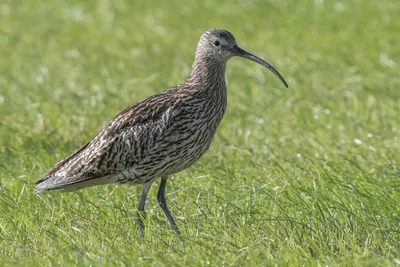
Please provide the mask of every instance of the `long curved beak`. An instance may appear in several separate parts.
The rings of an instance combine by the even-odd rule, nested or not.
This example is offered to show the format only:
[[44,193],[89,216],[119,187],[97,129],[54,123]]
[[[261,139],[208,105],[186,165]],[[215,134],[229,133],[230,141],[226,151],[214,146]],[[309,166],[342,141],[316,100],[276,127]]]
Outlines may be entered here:
[[232,56],[237,56],[241,57],[246,58],[255,62],[265,67],[275,74],[282,82],[285,86],[286,87],[288,87],[288,85],[284,79],[277,70],[268,63],[267,62],[248,52],[235,45],[231,50]]

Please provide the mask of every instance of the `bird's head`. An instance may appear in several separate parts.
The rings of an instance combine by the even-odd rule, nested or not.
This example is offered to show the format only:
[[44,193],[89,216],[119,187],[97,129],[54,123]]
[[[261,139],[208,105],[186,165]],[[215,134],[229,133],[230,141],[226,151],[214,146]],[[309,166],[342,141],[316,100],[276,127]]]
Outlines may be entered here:
[[213,58],[220,61],[225,61],[232,56],[232,49],[237,46],[235,38],[231,33],[225,30],[219,29],[212,29],[204,33],[203,33],[200,39],[197,51],[202,54],[202,56],[212,57]]
[[209,61],[207,60],[217,61],[221,63],[226,63],[227,60],[232,57],[237,56],[249,59],[265,67],[275,74],[282,82],[286,87],[288,87],[287,83],[283,78],[270,64],[254,55],[240,48],[237,44],[235,38],[229,31],[221,29],[216,28],[205,32],[202,35],[199,42],[196,53],[196,58],[199,59]]

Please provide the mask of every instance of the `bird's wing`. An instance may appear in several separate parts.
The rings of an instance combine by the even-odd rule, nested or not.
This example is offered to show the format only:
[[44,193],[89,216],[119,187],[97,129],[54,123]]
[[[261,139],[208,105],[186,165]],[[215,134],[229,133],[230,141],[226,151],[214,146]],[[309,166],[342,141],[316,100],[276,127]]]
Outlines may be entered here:
[[96,136],[93,140],[83,146],[49,170],[36,184],[37,191],[41,191],[47,189],[55,189],[63,186],[77,183],[118,173],[132,166],[146,155],[153,147],[156,141],[168,131],[174,118],[179,113],[180,101],[166,91],[150,97],[127,108],[117,115],[107,124],[103,128]]

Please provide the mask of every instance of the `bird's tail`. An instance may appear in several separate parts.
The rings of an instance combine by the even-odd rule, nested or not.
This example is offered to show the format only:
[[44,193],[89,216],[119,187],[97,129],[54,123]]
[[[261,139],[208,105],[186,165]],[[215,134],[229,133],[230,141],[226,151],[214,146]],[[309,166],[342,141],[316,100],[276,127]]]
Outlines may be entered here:
[[39,180],[36,184],[34,193],[36,194],[41,192],[45,190],[59,190],[63,192],[69,192],[78,190],[84,188],[98,185],[102,185],[110,183],[115,182],[111,177],[107,176],[103,177],[89,178],[83,178],[69,177],[53,176],[55,177],[50,177],[46,179]]

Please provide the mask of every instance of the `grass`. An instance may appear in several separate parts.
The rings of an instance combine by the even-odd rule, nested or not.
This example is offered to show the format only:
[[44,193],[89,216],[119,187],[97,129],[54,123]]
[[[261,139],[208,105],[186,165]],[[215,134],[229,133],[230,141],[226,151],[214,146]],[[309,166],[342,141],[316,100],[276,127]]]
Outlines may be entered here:
[[[0,265],[37,266],[49,265],[76,266],[154,265],[159,266],[233,266],[286,265],[395,266],[400,264],[400,88],[399,67],[400,4],[397,0],[309,1],[240,1],[223,3],[219,1],[172,1],[166,4],[155,1],[71,1],[5,0],[0,6]],[[155,200],[156,184],[150,193],[147,204],[149,220],[143,240],[136,233],[135,213],[142,188],[110,185],[66,194],[55,192],[33,195],[33,183],[50,167],[91,138],[105,123],[126,106],[183,81],[189,71],[197,41],[202,32],[213,27],[223,27],[234,33],[241,47],[267,60],[283,74],[290,87],[286,90],[275,76],[255,63],[237,57],[228,63],[228,110],[210,150],[196,165],[170,178],[167,199],[181,229],[182,235],[173,234]]]

